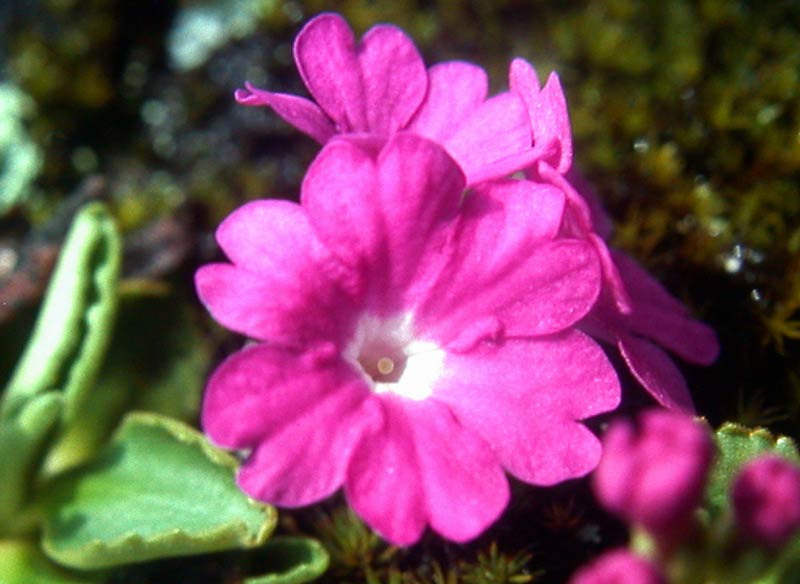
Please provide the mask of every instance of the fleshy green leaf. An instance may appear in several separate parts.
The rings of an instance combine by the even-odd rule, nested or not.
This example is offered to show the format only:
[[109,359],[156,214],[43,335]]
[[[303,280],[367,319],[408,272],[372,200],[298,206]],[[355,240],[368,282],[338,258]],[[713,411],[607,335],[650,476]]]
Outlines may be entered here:
[[36,467],[47,439],[60,416],[63,402],[61,395],[57,392],[47,392],[29,400],[16,415],[0,422],[0,500],[0,532],[7,533],[21,529],[14,524],[15,514],[22,506],[32,490],[32,482]]
[[763,428],[753,429],[731,423],[725,423],[715,432],[715,439],[718,449],[717,457],[712,469],[706,493],[706,504],[712,515],[723,513],[729,508],[729,488],[736,474],[743,464],[756,456],[769,453],[779,455],[800,462],[797,447],[791,438],[784,436],[775,437],[767,430]]
[[127,416],[120,430],[95,461],[54,481],[48,490],[43,547],[49,556],[62,564],[83,569],[99,568],[159,558],[257,546],[262,544],[273,530],[276,520],[276,510],[247,498],[235,484],[234,473],[237,463],[233,457],[209,444],[202,434],[185,424],[154,414],[135,413]]
[[103,575],[96,573],[83,573],[68,571],[56,565],[45,556],[36,545],[25,541],[5,540],[0,540],[0,583],[5,584],[90,584],[103,581]]
[[119,236],[113,221],[102,204],[95,203],[87,206],[76,216],[63,248],[47,291],[31,338],[6,389],[0,412],[4,418],[19,410],[30,397],[41,392],[60,388],[65,396],[64,418],[67,423],[76,417],[99,369],[111,331],[116,304],[116,285],[120,267],[121,245]]
[[245,579],[245,584],[301,584],[314,581],[326,571],[329,563],[329,556],[321,544],[315,540],[309,538],[293,537],[278,537],[271,540],[262,548],[258,552],[259,560],[258,572],[267,572],[266,574]]

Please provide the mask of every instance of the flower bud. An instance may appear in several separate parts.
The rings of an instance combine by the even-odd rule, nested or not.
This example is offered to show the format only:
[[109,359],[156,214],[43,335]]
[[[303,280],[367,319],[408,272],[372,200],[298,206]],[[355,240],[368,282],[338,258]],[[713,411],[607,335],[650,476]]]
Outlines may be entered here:
[[617,549],[605,553],[581,568],[572,577],[569,584],[666,584],[666,579],[659,569],[650,562],[624,549]]
[[735,479],[732,490],[732,499],[737,528],[744,537],[754,540],[768,547],[779,547],[800,529],[800,467],[788,460],[774,455],[763,455],[749,462],[742,468]]
[[601,503],[608,509],[629,522],[640,525],[664,544],[676,537],[681,536],[691,524],[693,512],[700,501],[713,454],[714,448],[710,434],[702,425],[686,415],[663,410],[651,410],[640,415],[637,426],[626,420],[614,422],[605,434],[603,456],[594,476],[594,490]]

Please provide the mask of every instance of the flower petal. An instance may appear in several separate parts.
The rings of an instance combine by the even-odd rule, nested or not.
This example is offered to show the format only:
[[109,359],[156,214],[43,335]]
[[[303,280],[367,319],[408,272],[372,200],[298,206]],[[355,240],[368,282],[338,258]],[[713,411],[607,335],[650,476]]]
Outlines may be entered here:
[[362,377],[346,364],[335,357],[335,352],[325,347],[299,354],[278,347],[259,345],[236,353],[220,366],[210,380],[203,405],[203,428],[215,442],[229,448],[256,448],[240,470],[238,481],[243,490],[254,498],[283,506],[299,506],[317,501],[331,494],[342,484],[351,453],[363,434],[370,428],[380,424],[380,414]]
[[238,103],[249,106],[269,106],[285,121],[322,144],[334,135],[335,131],[334,125],[325,113],[314,103],[302,97],[287,94],[270,92],[256,88],[247,81],[245,89],[238,89],[235,93],[235,97]]
[[618,250],[613,253],[613,259],[630,294],[633,302],[633,311],[624,321],[631,331],[653,340],[690,363],[710,365],[718,357],[719,345],[715,333],[711,327],[691,317],[687,308],[667,291],[662,285],[631,258]]
[[443,536],[454,541],[466,541],[475,537],[497,518],[505,507],[509,497],[507,481],[491,450],[484,442],[461,427],[446,408],[432,401],[417,402],[386,395],[382,400],[385,410],[386,426],[378,433],[363,440],[353,457],[346,485],[347,497],[354,509],[384,537],[395,544],[408,545],[418,540],[427,522]]
[[294,202],[275,200],[257,200],[249,202],[238,208],[225,218],[216,231],[216,239],[228,258],[235,264],[252,272],[260,272],[269,273],[286,268],[287,264],[296,263],[299,256],[304,261],[313,261],[315,257],[314,243],[317,239],[311,227],[304,209]]
[[369,266],[379,264],[385,258],[380,243],[383,236],[383,227],[379,220],[375,202],[379,187],[376,164],[370,154],[351,141],[338,139],[327,144],[312,163],[304,178],[301,189],[301,203],[308,213],[309,220],[318,237],[334,256],[361,273]]
[[564,193],[552,187],[523,181],[507,181],[481,185],[466,199],[451,242],[445,250],[431,250],[443,263],[433,285],[419,295],[415,324],[421,334],[429,335],[452,350],[469,348],[470,344],[493,334],[502,333],[509,336],[550,334],[570,326],[589,310],[597,297],[600,286],[600,271],[596,255],[589,243],[568,239],[551,240],[557,232],[564,207]]
[[351,457],[361,439],[372,426],[380,423],[380,412],[375,399],[366,399],[358,393],[344,389],[329,395],[312,409],[261,442],[256,450],[243,464],[237,478],[238,485],[251,497],[283,507],[298,507],[317,502],[331,495],[343,485]]
[[468,184],[473,184],[478,176],[484,181],[488,178],[481,173],[482,168],[530,148],[531,140],[530,125],[524,104],[518,96],[510,92],[506,92],[493,97],[486,101],[463,120],[458,130],[444,141],[444,146],[458,163],[466,175]]
[[632,304],[633,303],[624,281],[611,255],[611,253],[605,241],[595,232],[591,232],[586,235],[587,240],[591,243],[597,254],[600,261],[603,284],[614,304],[616,309],[620,315],[626,315],[631,313],[633,309]]
[[459,542],[471,540],[482,532],[499,517],[509,501],[508,482],[493,451],[483,440],[461,425],[447,408],[431,400],[421,402],[407,401],[403,404],[412,424],[415,444],[431,527],[447,539]]
[[210,264],[201,267],[195,274],[195,283],[200,299],[215,319],[225,327],[249,337],[299,347],[315,341],[324,340],[340,345],[352,333],[354,309],[349,295],[334,282],[324,279],[322,267],[313,263],[301,263],[284,266],[272,272],[254,273],[230,264]]
[[633,335],[620,335],[617,345],[620,353],[635,377],[657,402],[666,408],[692,414],[696,411],[692,399],[685,381],[680,371],[667,354],[651,342]]
[[643,302],[666,311],[682,315],[690,315],[687,307],[665,289],[663,285],[635,260],[627,254],[619,250],[610,249],[611,256],[632,298],[637,304]]
[[511,63],[509,69],[509,86],[511,90],[519,94],[530,110],[533,101],[541,90],[541,88],[536,70],[529,62],[521,58],[514,58]]
[[639,304],[634,306],[634,312],[628,319],[631,331],[651,339],[688,362],[705,365],[709,365],[715,361],[719,353],[719,345],[714,330],[707,325],[690,317],[683,316],[661,310],[654,310],[646,305]]
[[434,389],[432,399],[446,403],[464,427],[482,437],[494,450],[503,466],[513,475],[532,484],[549,485],[586,474],[596,466],[601,454],[599,440],[578,421],[610,410],[619,405],[620,385],[615,372],[602,350],[596,343],[578,331],[572,330],[561,334],[538,339],[509,339],[501,344],[482,343],[467,353],[448,354],[444,368],[445,374]]
[[253,338],[302,346],[311,341],[323,339],[338,343],[344,340],[350,330],[353,306],[350,294],[357,286],[358,274],[341,265],[319,242],[302,207],[294,202],[274,200],[260,200],[247,203],[230,214],[219,227],[216,234],[219,244],[235,265],[215,264],[202,267],[196,274],[196,284],[200,298],[219,322],[225,326]]
[[366,114],[370,131],[386,137],[405,126],[414,114],[425,96],[428,84],[428,79],[423,60],[411,39],[401,30],[393,26],[379,25],[370,29],[362,39],[358,55],[366,101]]
[[356,48],[355,38],[346,21],[339,14],[325,13],[310,20],[297,36],[294,45],[294,57],[303,81],[321,108],[334,122],[338,132],[365,131],[369,129],[367,121],[366,106],[360,68]]
[[564,174],[570,169],[573,156],[571,130],[565,96],[557,74],[551,73],[545,86],[540,91],[536,70],[523,59],[516,58],[512,62],[509,73],[511,90],[516,93],[524,100],[529,116],[534,144],[538,146],[551,142],[557,144],[557,154],[547,160],[559,173]]
[[423,252],[438,245],[445,236],[445,229],[457,213],[464,182],[461,172],[442,148],[418,135],[402,133],[392,137],[375,161],[351,141],[338,140],[326,146],[309,169],[304,182],[301,199],[309,214],[310,220],[323,243],[342,261],[360,271],[370,286],[372,307],[380,310],[395,311],[401,308],[403,292],[417,272]]
[[575,189],[585,201],[588,208],[593,229],[602,239],[607,240],[612,236],[614,226],[612,218],[605,209],[599,196],[593,186],[575,169],[571,169],[567,175],[566,180],[573,185]]
[[484,69],[469,63],[452,61],[438,64],[431,67],[428,72],[429,82],[427,94],[423,102],[409,126],[410,130],[440,143],[453,135],[467,117],[485,102],[488,92],[488,79]]
[[387,265],[381,267],[390,273],[387,289],[381,294],[385,297],[394,290],[404,289],[411,284],[420,267],[421,258],[427,252],[441,248],[452,224],[459,211],[459,205],[465,184],[463,174],[447,153],[438,145],[416,135],[403,133],[397,135],[387,144],[378,159],[380,187],[377,202],[380,206],[387,256]]
[[399,408],[394,408],[382,399],[384,410],[384,426],[379,430],[364,437],[352,456],[345,483],[345,491],[348,502],[358,515],[385,539],[396,545],[411,545],[420,538],[428,521],[427,509],[409,422]]
[[306,348],[300,351],[273,345],[259,344],[240,350],[227,358],[215,371],[208,383],[202,409],[202,426],[215,443],[228,448],[250,449],[265,437],[302,416],[324,399],[327,393],[337,393],[346,389],[367,394],[369,390],[358,374],[354,374],[350,366],[335,358],[336,349],[324,344]]

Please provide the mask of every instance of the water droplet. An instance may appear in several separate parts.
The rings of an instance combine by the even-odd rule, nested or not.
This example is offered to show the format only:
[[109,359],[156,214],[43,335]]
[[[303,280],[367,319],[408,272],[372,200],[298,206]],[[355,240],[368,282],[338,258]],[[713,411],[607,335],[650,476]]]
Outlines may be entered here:
[[650,147],[649,141],[645,138],[641,137],[635,140],[633,144],[633,148],[635,152],[642,153],[647,152]]

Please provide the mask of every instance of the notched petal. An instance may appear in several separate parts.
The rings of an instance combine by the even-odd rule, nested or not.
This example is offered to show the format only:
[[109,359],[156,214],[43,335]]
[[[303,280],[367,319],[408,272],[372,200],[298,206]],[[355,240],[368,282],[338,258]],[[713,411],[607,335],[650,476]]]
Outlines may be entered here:
[[287,94],[270,92],[256,88],[247,82],[244,89],[237,89],[234,95],[238,103],[248,106],[264,106],[272,108],[282,119],[321,144],[325,143],[334,135],[336,130],[330,118],[313,102],[298,96]]
[[309,21],[297,36],[294,45],[294,57],[303,81],[321,108],[334,122],[338,132],[367,131],[368,127],[364,92],[357,53],[355,36],[347,23],[339,14],[324,13]]
[[382,136],[388,136],[404,127],[418,109],[427,92],[428,79],[423,60],[413,42],[402,30],[390,25],[379,25],[370,29],[365,35],[360,43],[358,56],[365,94],[367,118],[370,131]]

